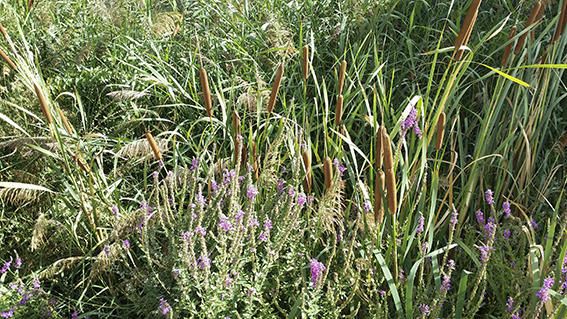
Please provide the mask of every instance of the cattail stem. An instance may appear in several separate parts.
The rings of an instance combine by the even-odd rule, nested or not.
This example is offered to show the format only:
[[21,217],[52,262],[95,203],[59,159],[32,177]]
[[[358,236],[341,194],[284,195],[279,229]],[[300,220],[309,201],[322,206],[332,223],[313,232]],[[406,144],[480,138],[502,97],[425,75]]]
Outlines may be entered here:
[[567,0],[564,0],[562,6],[560,15],[554,35],[552,39],[552,42],[559,40],[565,29],[565,25],[567,24]]
[[437,130],[436,143],[435,147],[438,152],[441,149],[443,142],[444,133],[446,121],[446,117],[445,112],[442,112],[439,117],[437,124]]
[[207,72],[206,71],[203,67],[201,67],[199,73],[200,80],[201,86],[203,93],[203,97],[206,111],[208,116],[211,118],[213,117],[212,100],[211,92],[210,90]]
[[[539,11],[542,10],[542,5],[541,1],[538,1],[534,6],[532,9],[527,21],[526,22],[525,28],[529,28],[530,27],[537,22],[536,19],[539,14]],[[518,40],[518,41],[515,48],[515,53],[518,54],[521,50],[523,47],[528,33],[523,33]]]
[[384,212],[382,201],[385,191],[385,175],[383,171],[379,170],[376,176],[374,194],[374,206],[375,222],[378,226],[383,222]]
[[150,131],[147,131],[146,134],[146,138],[154,154],[154,157],[157,159],[155,160],[161,161],[163,158],[161,152],[157,143]]
[[481,2],[481,0],[473,0],[465,17],[464,21],[457,38],[455,44],[455,50],[453,56],[454,60],[460,61],[464,52],[461,48],[462,46],[466,46],[470,38],[471,33],[477,18],[478,12]]
[[6,53],[1,49],[0,50],[0,57],[8,64],[11,69],[16,70],[17,68],[16,64],[12,61]]
[[376,135],[376,141],[375,162],[375,167],[376,171],[378,171],[382,168],[383,158],[383,140],[382,136],[385,134],[385,130],[384,126],[381,126],[378,130],[377,134]]
[[311,155],[308,149],[304,149],[302,155],[304,164],[305,174],[306,174],[304,182],[304,186],[306,190],[307,193],[310,193],[312,189],[312,180],[311,159]]
[[343,108],[343,104],[344,100],[343,95],[339,95],[337,99],[335,113],[335,125],[339,126],[341,124],[342,120]]
[[332,186],[333,176],[332,163],[330,158],[326,157],[324,161],[324,167],[323,165],[324,171],[324,178],[325,188],[328,192],[330,190]]
[[268,113],[270,113],[271,114],[274,108],[279,90],[284,71],[284,65],[282,61],[278,67],[275,77],[270,97],[267,109]]
[[339,73],[338,92],[338,94],[339,96],[343,94],[344,82],[345,81],[347,64],[346,60],[343,60],[341,63]]
[[306,82],[309,76],[309,63],[310,65],[309,58],[309,46],[307,45],[306,44],[303,48],[303,59],[302,64],[303,78]]
[[516,26],[513,26],[510,31],[508,38],[508,39],[510,42],[506,47],[504,52],[503,54],[502,61],[501,63],[503,67],[507,64],[513,45],[513,41],[510,41],[515,37],[517,29]]
[[44,95],[39,86],[35,83],[34,84],[34,89],[37,96],[39,100],[40,107],[49,124],[53,124],[53,119],[51,114],[50,111],[48,103]]

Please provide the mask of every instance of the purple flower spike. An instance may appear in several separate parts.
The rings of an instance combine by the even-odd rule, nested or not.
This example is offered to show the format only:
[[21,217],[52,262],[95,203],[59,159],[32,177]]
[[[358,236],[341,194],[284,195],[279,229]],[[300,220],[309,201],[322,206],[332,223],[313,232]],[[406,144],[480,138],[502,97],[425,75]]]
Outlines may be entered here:
[[418,308],[419,308],[419,310],[423,316],[429,316],[431,311],[429,305],[425,304],[420,304]]
[[420,235],[424,230],[424,221],[425,221],[424,217],[420,212],[418,219],[418,224],[416,228],[416,234]]
[[220,219],[219,220],[219,226],[224,232],[228,232],[232,230],[233,229],[233,225],[225,215],[221,215]]
[[483,226],[484,226],[485,222],[484,214],[481,210],[477,210],[475,214],[477,223]]
[[417,116],[417,109],[413,106],[406,118],[402,121],[401,125],[402,133],[401,133],[404,138],[406,134],[409,129],[413,128],[415,134],[420,138],[422,137],[422,133],[418,123]]
[[190,171],[194,171],[197,170],[198,166],[199,166],[199,162],[198,158],[194,157],[193,157],[191,162]]
[[160,298],[160,302],[159,309],[160,313],[164,316],[167,316],[172,310],[171,306],[169,304],[164,298]]
[[455,209],[451,214],[450,223],[453,227],[457,224],[458,220],[458,213]]
[[369,213],[372,209],[372,206],[369,200],[365,200],[363,204],[363,208],[365,212],[365,213]]
[[266,231],[262,231],[258,237],[258,239],[262,242],[266,242],[268,239],[268,233],[270,232]]
[[346,167],[340,163],[340,162],[336,157],[333,161],[334,166],[336,167],[339,172],[340,176],[344,176],[343,175],[346,170]]
[[297,197],[297,203],[300,208],[303,208],[304,206],[307,202],[307,198],[305,194],[306,193],[299,193]]
[[280,194],[283,193],[283,192],[285,188],[285,181],[283,179],[279,179],[277,182],[276,188],[278,193]]
[[195,234],[198,234],[202,236],[203,237],[207,236],[206,235],[206,230],[201,226],[197,226],[194,231]]
[[514,308],[514,300],[510,295],[507,299],[506,306],[507,311],[511,314]]
[[317,260],[317,259],[313,258],[310,263],[311,277],[311,281],[312,287],[316,287],[322,275],[326,269],[325,265]]
[[204,255],[201,255],[197,260],[197,266],[202,270],[203,270],[210,267],[211,261],[209,257]]
[[78,319],[79,314],[78,313],[77,311],[73,311],[71,315],[71,319]]
[[491,206],[494,205],[494,196],[493,198],[494,193],[491,189],[487,189],[485,192],[485,200],[487,204]]
[[253,185],[249,185],[247,189],[246,195],[249,200],[252,201],[253,201],[258,194],[259,193],[257,187]]
[[123,247],[127,250],[130,249],[131,245],[130,246],[130,241],[128,239],[124,239],[122,243],[123,243]]
[[507,229],[506,228],[503,232],[503,237],[508,240],[509,239],[510,239],[512,234],[511,230]]
[[12,309],[6,311],[0,312],[0,317],[3,318],[12,318],[14,315],[14,308],[10,308]]
[[510,203],[511,202],[507,201],[502,204],[502,207],[505,218],[509,218],[511,215],[511,210]]
[[479,247],[480,254],[480,258],[482,262],[483,263],[487,263],[489,259],[490,255],[490,251],[492,250],[492,247],[485,245]]
[[548,302],[546,301],[550,300],[549,291],[552,287],[553,286],[555,281],[552,277],[547,277],[544,281],[542,288],[536,293],[536,295],[540,300],[543,303]]
[[440,292],[448,292],[451,288],[451,277],[447,275],[443,275],[443,278],[440,290],[442,291]]

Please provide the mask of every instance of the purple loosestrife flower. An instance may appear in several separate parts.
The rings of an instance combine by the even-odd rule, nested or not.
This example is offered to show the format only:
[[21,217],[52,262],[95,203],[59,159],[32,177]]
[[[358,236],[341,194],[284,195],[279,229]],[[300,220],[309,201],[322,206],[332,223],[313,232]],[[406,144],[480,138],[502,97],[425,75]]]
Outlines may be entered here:
[[485,200],[488,205],[493,206],[495,202],[494,201],[494,196],[493,198],[494,193],[491,189],[487,189],[485,192]]
[[509,239],[511,238],[512,233],[510,229],[505,229],[503,232],[503,237],[508,240]]
[[347,170],[345,166],[341,164],[339,160],[336,157],[333,161],[334,166],[336,167],[339,172],[339,175],[342,177],[345,171]]
[[159,303],[160,301],[159,309],[160,313],[164,316],[167,316],[172,310],[171,306],[169,304],[164,298],[160,298]]
[[370,212],[372,208],[371,204],[369,200],[365,200],[363,204],[363,208],[365,212],[365,213],[369,213]]
[[78,319],[78,315],[79,315],[77,311],[73,311],[73,313],[71,315],[71,319]]
[[11,257],[10,256],[10,260],[5,262],[1,269],[0,270],[0,274],[4,274],[5,273],[10,269],[12,262],[13,258]]
[[196,202],[200,207],[204,207],[206,204],[206,199],[203,195],[201,191],[199,191],[196,195],[196,199],[195,197]]
[[543,303],[547,302],[550,298],[549,294],[549,290],[551,289],[554,284],[554,279],[551,277],[547,277],[544,281],[542,288],[536,293],[536,295],[540,300]]
[[205,255],[201,255],[197,260],[197,266],[202,270],[206,269],[210,267],[211,261],[209,257]]
[[284,193],[283,192],[285,188],[285,181],[282,179],[278,179],[276,187],[278,194]]
[[221,214],[219,221],[219,226],[224,232],[228,232],[232,230],[233,229],[233,225],[232,224],[226,216]]
[[423,316],[429,316],[431,311],[429,305],[425,304],[420,304],[418,308],[419,308],[419,310]]
[[151,215],[153,210],[151,206],[146,202],[145,201],[140,204],[140,209],[145,210],[147,215]]
[[302,192],[298,194],[297,199],[297,203],[300,208],[303,208],[307,201],[307,197],[306,197],[305,193]]
[[111,211],[115,217],[119,217],[119,210],[117,206],[115,205],[114,204],[111,208]]
[[175,268],[173,269],[172,270],[172,275],[173,279],[177,280],[179,277],[181,273],[181,270],[179,268]]
[[259,222],[258,221],[255,217],[251,217],[248,223],[248,227],[255,228],[259,226]]
[[507,311],[510,313],[512,313],[514,306],[514,300],[510,295],[507,299],[506,306]]
[[255,293],[256,295],[256,289],[252,287],[253,288],[249,288],[247,291],[247,296],[250,297],[254,295]]
[[201,226],[197,226],[194,231],[195,234],[198,234],[202,236],[203,237],[207,236],[206,235],[206,229]]
[[322,275],[326,269],[325,265],[314,258],[312,258],[310,263],[311,279],[311,283],[312,287],[316,287]]
[[258,237],[258,239],[262,242],[264,242],[268,240],[268,233],[270,232],[266,231],[262,231]]
[[511,319],[521,319],[521,317],[516,313],[514,314],[512,314]]
[[218,183],[217,184],[216,180],[212,179],[210,182],[211,186],[211,190],[213,194],[217,192],[219,188]]
[[407,132],[410,128],[413,128],[415,134],[420,138],[422,137],[422,133],[418,123],[417,116],[417,109],[413,106],[406,118],[402,121],[401,126],[402,132],[402,136],[404,139]]
[[289,186],[288,189],[288,196],[290,197],[294,197],[295,195],[295,191],[293,187],[291,186]]
[[225,287],[228,288],[232,286],[233,280],[230,275],[227,275],[224,282]]
[[193,157],[191,162],[190,171],[195,171],[197,170],[199,165],[199,161],[198,158],[194,157]]
[[233,168],[232,170],[225,169],[223,173],[223,184],[227,185],[228,184],[232,181],[232,179],[236,177],[236,172]]
[[247,189],[246,195],[249,200],[252,201],[253,201],[258,194],[258,189],[253,185],[249,185]]
[[481,210],[477,210],[475,214],[476,219],[477,223],[484,226],[485,222],[484,214]]
[[20,257],[16,257],[15,261],[14,266],[16,269],[20,269],[22,265],[22,259]]
[[244,216],[245,212],[243,210],[239,209],[236,214],[235,217],[235,222],[238,224],[240,224]]
[[416,234],[420,235],[424,230],[424,224],[425,220],[423,215],[420,212],[418,219],[418,224],[416,228]]
[[22,296],[21,300],[19,301],[19,305],[23,305],[28,304],[26,303],[30,300],[31,296],[29,293],[24,293]]
[[451,277],[448,275],[443,275],[443,278],[442,283],[440,288],[441,292],[445,292],[444,293],[448,292],[451,288]]
[[502,207],[504,215],[505,218],[509,218],[511,215],[511,210],[510,203],[511,202],[507,201],[502,204]]
[[490,217],[489,217],[487,222],[484,226],[484,230],[486,238],[492,238],[495,232],[496,228],[496,226],[494,218]]
[[457,224],[458,220],[458,212],[455,210],[454,209],[451,215],[450,222],[450,223],[453,227]]
[[107,257],[108,256],[110,255],[110,247],[109,245],[105,245],[103,249],[103,251]]
[[131,245],[130,246],[130,241],[127,239],[126,239],[122,241],[123,245],[123,246],[126,250],[130,249]]
[[490,256],[490,252],[492,249],[492,247],[485,245],[479,247],[480,254],[480,258],[482,262],[484,264],[488,262]]
[[188,231],[183,231],[181,234],[181,238],[184,242],[188,242],[192,236],[192,233]]
[[34,278],[32,282],[32,286],[34,290],[38,290],[42,287],[41,286],[39,279],[35,278]]
[[455,270],[455,261],[453,259],[449,259],[447,262],[447,268],[452,271]]
[[1,318],[12,318],[14,315],[14,308],[12,308],[6,311],[1,312],[0,315]]
[[268,218],[265,220],[263,225],[265,230],[268,231],[272,229],[273,227],[272,221]]

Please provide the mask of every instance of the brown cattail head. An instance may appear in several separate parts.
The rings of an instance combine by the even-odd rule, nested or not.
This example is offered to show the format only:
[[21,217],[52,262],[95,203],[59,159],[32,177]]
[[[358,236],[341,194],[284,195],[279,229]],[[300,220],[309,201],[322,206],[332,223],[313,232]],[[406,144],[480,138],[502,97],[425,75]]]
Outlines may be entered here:
[[384,211],[382,203],[382,199],[385,193],[385,175],[383,171],[379,170],[376,176],[374,192],[374,209],[375,221],[378,226],[383,222]]
[[275,105],[280,86],[284,71],[284,65],[282,61],[278,67],[278,68],[276,72],[274,81],[269,101],[267,109],[268,113],[272,113],[273,110]]
[[327,191],[331,189],[332,185],[333,177],[333,168],[331,160],[329,157],[326,157],[324,161],[324,167],[323,165],[324,171],[324,176],[325,188]]
[[376,143],[375,164],[375,168],[378,172],[382,167],[383,159],[383,152],[384,154],[383,147],[383,140],[382,136],[385,134],[385,130],[384,126],[380,126],[376,135]]
[[303,48],[302,56],[303,58],[302,64],[303,78],[306,81],[308,79],[309,75],[309,46],[307,45],[306,44]]
[[234,163],[237,164],[240,158],[240,155],[242,152],[243,139],[241,135],[237,134],[239,135],[236,135],[234,143],[235,144],[234,149]]
[[391,145],[390,138],[388,134],[385,129],[382,132],[382,144],[384,163],[384,168],[387,169],[393,169],[394,167],[393,155]]
[[57,108],[58,113],[61,119],[65,129],[67,133],[71,135],[72,134],[74,133],[74,129],[68,120],[63,111],[59,108]]
[[199,73],[201,88],[203,92],[203,97],[206,111],[208,116],[211,118],[213,117],[212,100],[211,92],[210,90],[207,72],[206,71],[203,67],[201,67]]
[[49,109],[49,106],[47,101],[44,95],[39,86],[35,83],[34,84],[34,89],[37,96],[39,100],[40,107],[49,124],[53,123],[53,119]]
[[506,47],[502,57],[502,61],[501,63],[503,67],[506,66],[509,57],[513,46],[513,41],[511,41],[514,38],[516,34],[517,29],[516,26],[513,26],[510,31],[508,38],[508,40],[512,42],[510,42]]
[[437,124],[437,130],[436,143],[435,147],[438,152],[441,148],[443,143],[443,139],[446,121],[446,117],[445,112],[441,112]]
[[335,113],[335,123],[338,127],[340,125],[342,121],[343,105],[344,100],[343,95],[339,95],[337,99]]
[[338,95],[342,95],[343,93],[344,84],[346,73],[347,64],[346,60],[343,60],[341,63],[339,73],[338,91]]
[[459,33],[455,42],[455,50],[453,56],[454,60],[460,61],[464,51],[460,49],[462,46],[466,46],[470,38],[471,33],[477,18],[478,12],[481,2],[481,0],[473,0],[466,15]]
[[148,142],[149,143],[155,158],[157,159],[155,160],[161,161],[163,158],[161,152],[157,143],[150,131],[147,131],[146,134],[146,138]]
[[567,24],[567,0],[564,0],[561,8],[561,12],[560,15],[554,35],[552,39],[552,43],[556,41],[560,38],[563,33],[565,29],[565,25]]
[[385,176],[385,180],[387,192],[388,208],[391,214],[396,214],[397,210],[397,203],[396,182],[395,175],[393,169],[386,169]]
[[27,4],[28,10],[31,10],[33,6],[34,2],[34,0],[28,0]]
[[232,124],[234,131],[236,135],[240,135],[241,133],[241,126],[240,117],[235,109],[232,114]]
[[[542,10],[542,5],[541,1],[538,1],[534,6],[532,9],[527,21],[526,22],[525,28],[529,28],[530,27],[537,22],[536,20],[539,14],[539,11]],[[524,45],[528,33],[524,33],[519,38],[515,48],[515,53],[517,54],[520,52]]]
[[307,193],[310,193],[312,189],[312,179],[311,160],[311,156],[310,152],[308,148],[305,148],[302,154],[305,172],[306,174],[304,182],[304,186],[306,190]]
[[16,70],[16,65],[2,49],[0,47],[0,56],[8,65],[11,69]]
[[0,33],[2,34],[6,41],[9,41],[9,36],[6,30],[3,26],[4,25],[0,24]]

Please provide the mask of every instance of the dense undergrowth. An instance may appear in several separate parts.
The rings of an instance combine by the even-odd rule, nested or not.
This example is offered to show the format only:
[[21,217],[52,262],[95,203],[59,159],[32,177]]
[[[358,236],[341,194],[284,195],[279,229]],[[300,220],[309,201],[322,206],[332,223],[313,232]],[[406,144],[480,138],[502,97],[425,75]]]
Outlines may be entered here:
[[0,241],[0,315],[4,318],[282,318],[564,318],[567,314],[567,231],[566,170],[567,119],[565,74],[567,1],[477,1],[316,0],[306,1],[185,1],[181,0],[55,1],[0,0]]

